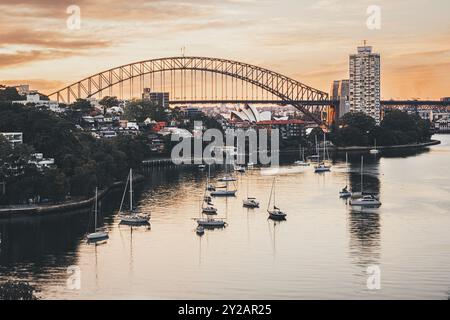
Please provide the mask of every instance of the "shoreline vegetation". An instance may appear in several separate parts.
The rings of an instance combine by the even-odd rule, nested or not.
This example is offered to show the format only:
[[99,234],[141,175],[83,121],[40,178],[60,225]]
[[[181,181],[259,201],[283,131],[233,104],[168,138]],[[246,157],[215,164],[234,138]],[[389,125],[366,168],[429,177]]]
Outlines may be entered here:
[[[57,204],[47,205],[22,205],[0,206],[0,219],[5,218],[11,218],[19,216],[21,217],[26,216],[33,216],[37,215],[39,216],[62,212],[69,212],[91,207],[95,200],[95,196],[77,201],[68,201]],[[100,200],[107,196],[112,190],[123,187],[126,182],[122,181],[113,183],[111,186],[99,191],[98,196],[98,200]],[[133,183],[139,183],[144,181],[144,176],[140,175],[136,175],[133,179]]]

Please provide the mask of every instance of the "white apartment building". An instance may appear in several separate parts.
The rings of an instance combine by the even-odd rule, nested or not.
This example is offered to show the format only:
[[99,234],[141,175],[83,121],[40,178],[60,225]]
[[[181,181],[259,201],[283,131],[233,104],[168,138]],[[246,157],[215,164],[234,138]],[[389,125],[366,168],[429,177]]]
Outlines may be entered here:
[[374,118],[378,125],[381,121],[380,83],[380,55],[376,53],[372,53],[372,46],[363,46],[358,48],[358,53],[350,55],[349,63],[350,79],[349,87],[350,95],[350,112],[362,112]]

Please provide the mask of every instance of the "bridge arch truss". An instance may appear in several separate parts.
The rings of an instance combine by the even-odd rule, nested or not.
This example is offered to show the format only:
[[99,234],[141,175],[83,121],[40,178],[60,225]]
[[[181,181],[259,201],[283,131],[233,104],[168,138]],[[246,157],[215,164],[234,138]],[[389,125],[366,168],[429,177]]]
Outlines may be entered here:
[[[77,99],[90,98],[96,96],[101,97],[106,92],[110,95],[118,91],[117,97],[123,98],[125,93],[129,92],[131,99],[137,82],[141,94],[145,86],[153,89],[157,86],[159,91],[170,92],[171,96],[179,100],[201,101],[206,100],[250,100],[261,99],[274,100],[274,97],[297,108],[307,117],[319,124],[323,124],[321,117],[316,113],[319,101],[328,101],[328,94],[288,77],[273,71],[250,64],[225,59],[202,57],[171,57],[142,61],[121,66],[101,72],[81,80],[53,93],[49,96],[59,102],[70,103]],[[307,101],[313,102],[310,106],[298,102]]]

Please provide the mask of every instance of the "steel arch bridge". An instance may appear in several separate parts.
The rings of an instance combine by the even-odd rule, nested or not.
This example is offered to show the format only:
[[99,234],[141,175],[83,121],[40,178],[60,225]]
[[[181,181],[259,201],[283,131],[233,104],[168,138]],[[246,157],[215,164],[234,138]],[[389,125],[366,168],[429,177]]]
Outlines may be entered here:
[[136,62],[121,66],[98,73],[68,86],[49,95],[59,102],[68,103],[81,98],[101,97],[106,92],[111,96],[115,94],[123,100],[125,92],[131,99],[137,86],[141,94],[146,86],[157,92],[169,92],[174,103],[184,101],[197,102],[210,101],[277,101],[294,106],[308,118],[321,125],[325,124],[322,118],[323,107],[330,107],[327,93],[318,90],[276,72],[250,64],[225,59],[202,57],[170,57]]

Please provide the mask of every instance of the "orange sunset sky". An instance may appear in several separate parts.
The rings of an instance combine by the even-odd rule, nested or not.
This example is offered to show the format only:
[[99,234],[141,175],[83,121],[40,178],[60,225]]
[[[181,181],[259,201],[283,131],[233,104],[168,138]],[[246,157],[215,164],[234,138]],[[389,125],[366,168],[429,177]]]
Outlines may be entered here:
[[[148,59],[180,55],[181,47],[186,47],[186,55],[217,57],[247,62],[279,72],[328,93],[333,80],[348,78],[348,55],[356,51],[356,47],[366,40],[382,55],[382,95],[383,99],[398,98],[439,98],[450,95],[450,0],[369,0],[185,0],[96,0],[0,0],[0,84],[31,84],[33,88],[48,93],[95,73],[127,63]],[[381,7],[381,30],[369,30],[366,25],[367,9],[371,4]],[[69,16],[66,11],[69,5],[78,5],[81,10],[81,30],[68,30],[66,22]]]

